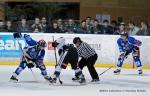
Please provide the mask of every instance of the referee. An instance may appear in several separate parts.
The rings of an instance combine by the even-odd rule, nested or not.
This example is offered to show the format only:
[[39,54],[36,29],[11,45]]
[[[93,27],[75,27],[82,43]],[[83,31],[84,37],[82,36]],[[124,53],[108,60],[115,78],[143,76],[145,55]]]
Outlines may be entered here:
[[[83,69],[86,65],[92,78],[92,81],[90,82],[99,82],[99,78],[94,66],[95,63],[98,57],[98,56],[94,49],[90,47],[90,45],[85,42],[84,42],[79,38],[81,37],[75,37],[73,40],[73,42],[75,45],[76,46],[79,57],[81,57],[81,59],[78,64],[79,68],[82,69]],[[78,78],[76,75],[76,77],[71,80],[76,80]]]

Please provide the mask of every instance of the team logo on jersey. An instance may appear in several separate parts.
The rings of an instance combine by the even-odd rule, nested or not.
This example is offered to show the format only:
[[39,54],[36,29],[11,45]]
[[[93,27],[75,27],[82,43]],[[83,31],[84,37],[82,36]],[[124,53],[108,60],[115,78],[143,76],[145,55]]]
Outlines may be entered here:
[[31,51],[34,52],[35,50],[36,49],[32,48]]

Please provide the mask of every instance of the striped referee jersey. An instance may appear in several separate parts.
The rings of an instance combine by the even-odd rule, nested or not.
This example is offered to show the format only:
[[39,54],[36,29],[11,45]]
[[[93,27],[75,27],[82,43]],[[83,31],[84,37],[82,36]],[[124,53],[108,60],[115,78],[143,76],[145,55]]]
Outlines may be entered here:
[[80,57],[84,57],[82,58],[87,59],[92,56],[96,54],[96,52],[92,47],[91,49],[90,45],[85,42],[82,42],[79,47],[75,47],[77,48],[78,56]]

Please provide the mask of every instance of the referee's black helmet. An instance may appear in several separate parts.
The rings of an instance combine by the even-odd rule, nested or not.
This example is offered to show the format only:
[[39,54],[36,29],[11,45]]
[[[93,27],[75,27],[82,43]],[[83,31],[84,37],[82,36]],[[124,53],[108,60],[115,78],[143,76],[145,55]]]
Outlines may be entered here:
[[76,44],[78,42],[82,43],[82,39],[81,41],[80,37],[76,37],[73,39],[73,43]]

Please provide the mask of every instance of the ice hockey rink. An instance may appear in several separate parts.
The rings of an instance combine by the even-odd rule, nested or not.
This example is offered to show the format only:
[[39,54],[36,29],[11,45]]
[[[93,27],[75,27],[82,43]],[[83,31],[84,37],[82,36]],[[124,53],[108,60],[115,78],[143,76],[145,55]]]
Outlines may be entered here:
[[[45,81],[41,75],[39,70],[33,67],[33,71],[35,75],[37,80],[36,81],[31,72],[28,68],[23,71],[18,78],[19,82],[17,83],[9,82],[9,79],[12,74],[12,73],[16,68],[18,66],[0,66],[0,96],[150,96],[150,70],[144,70],[144,74],[142,75],[137,75],[137,70],[135,69],[123,69],[121,74],[119,75],[114,75],[113,72],[113,68],[108,71],[104,74],[100,76],[100,80],[101,80],[100,84],[94,84],[88,83],[91,79],[87,69],[85,68],[83,71],[87,80],[87,84],[85,85],[81,85],[72,81],[71,78],[73,77],[74,73],[70,68],[67,68],[67,70],[63,70],[61,75],[61,79],[63,82],[62,86],[58,81],[56,85],[50,85],[49,83]],[[53,74],[54,70],[54,67],[47,67],[48,73],[49,75]],[[97,70],[99,74],[105,70],[107,69],[105,68],[97,68]]]

